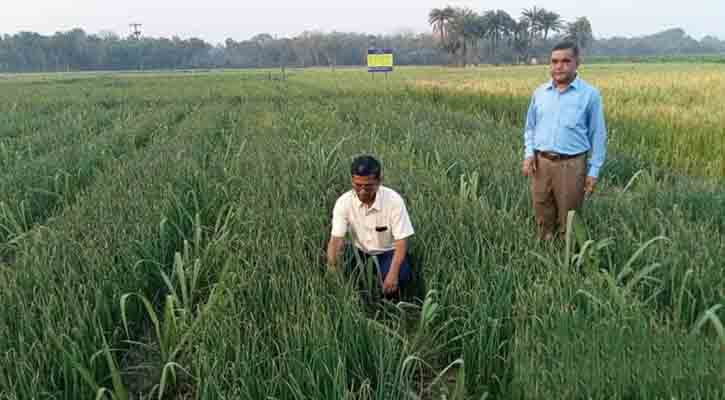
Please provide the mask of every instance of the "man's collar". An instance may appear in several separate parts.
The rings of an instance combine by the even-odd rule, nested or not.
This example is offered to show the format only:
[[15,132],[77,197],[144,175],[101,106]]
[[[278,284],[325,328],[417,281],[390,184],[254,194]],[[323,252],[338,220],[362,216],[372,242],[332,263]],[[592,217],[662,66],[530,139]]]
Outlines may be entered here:
[[376,193],[375,199],[373,203],[370,208],[370,210],[374,210],[381,211],[382,209],[382,193],[381,187],[379,187]]
[[[371,210],[382,211],[382,186],[379,186],[376,194],[375,199],[372,205],[367,210]],[[353,200],[355,207],[359,208],[364,206],[364,204],[353,191]]]
[[581,85],[581,81],[579,77],[578,72],[574,80],[570,83],[570,87],[571,87],[575,89],[579,89]]
[[[574,89],[577,90],[579,89],[581,85],[581,81],[578,72],[575,78],[568,86]],[[553,89],[556,87],[555,83],[553,79],[551,79],[546,86],[546,89],[549,90]]]

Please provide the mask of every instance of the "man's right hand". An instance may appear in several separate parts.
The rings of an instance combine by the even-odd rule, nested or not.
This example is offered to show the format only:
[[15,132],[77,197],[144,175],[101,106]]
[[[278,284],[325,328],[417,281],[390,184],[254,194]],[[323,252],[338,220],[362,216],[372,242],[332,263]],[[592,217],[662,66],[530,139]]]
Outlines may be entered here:
[[535,157],[532,156],[527,158],[523,161],[522,168],[522,172],[524,176],[529,177],[533,177],[536,171],[536,166]]
[[344,238],[340,237],[331,236],[330,240],[329,240],[326,254],[327,256],[327,263],[328,269],[336,270],[339,261],[339,257],[342,252],[344,244]]

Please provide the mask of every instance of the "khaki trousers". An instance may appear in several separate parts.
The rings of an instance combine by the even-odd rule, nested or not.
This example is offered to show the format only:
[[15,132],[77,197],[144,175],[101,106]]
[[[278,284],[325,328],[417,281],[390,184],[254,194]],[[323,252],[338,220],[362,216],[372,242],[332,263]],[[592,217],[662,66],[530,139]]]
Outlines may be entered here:
[[568,210],[579,210],[585,198],[586,162],[586,156],[583,154],[577,157],[564,160],[550,160],[541,156],[536,156],[536,169],[532,181],[532,189],[533,205],[535,210],[538,235],[540,239],[552,239],[557,222],[561,234],[566,234],[566,225]]

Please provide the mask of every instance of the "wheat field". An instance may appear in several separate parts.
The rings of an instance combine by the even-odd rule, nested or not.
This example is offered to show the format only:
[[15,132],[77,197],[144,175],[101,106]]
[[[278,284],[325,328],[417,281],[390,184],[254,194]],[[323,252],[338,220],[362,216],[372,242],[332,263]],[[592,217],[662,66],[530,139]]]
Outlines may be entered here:
[[[0,89],[0,399],[360,399],[723,398],[725,332],[721,320],[725,281],[725,199],[723,151],[722,67],[703,65],[621,65],[584,66],[581,76],[602,88],[610,131],[610,152],[597,193],[573,219],[572,235],[549,245],[536,242],[528,183],[520,174],[522,124],[531,91],[546,78],[546,67],[404,68],[374,79],[363,70],[292,70],[285,80],[275,71],[236,71],[2,76]],[[378,300],[379,288],[369,284],[364,297],[350,277],[326,272],[323,257],[334,200],[349,187],[349,162],[360,153],[375,153],[383,163],[385,182],[405,197],[416,231],[410,251],[417,280],[400,305]]]

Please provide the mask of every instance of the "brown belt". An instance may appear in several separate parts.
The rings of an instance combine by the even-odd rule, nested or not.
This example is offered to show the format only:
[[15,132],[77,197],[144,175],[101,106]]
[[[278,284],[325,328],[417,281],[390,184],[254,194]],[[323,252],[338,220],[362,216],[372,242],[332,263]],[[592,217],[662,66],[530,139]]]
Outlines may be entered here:
[[534,152],[536,155],[547,159],[551,161],[561,161],[576,158],[581,156],[585,154],[585,153],[574,154],[574,155],[555,153],[556,152],[539,151]]

